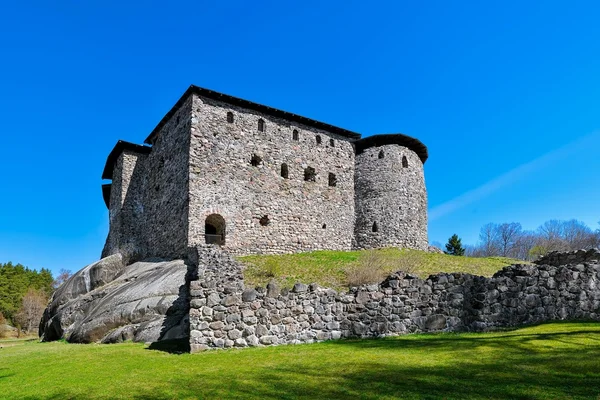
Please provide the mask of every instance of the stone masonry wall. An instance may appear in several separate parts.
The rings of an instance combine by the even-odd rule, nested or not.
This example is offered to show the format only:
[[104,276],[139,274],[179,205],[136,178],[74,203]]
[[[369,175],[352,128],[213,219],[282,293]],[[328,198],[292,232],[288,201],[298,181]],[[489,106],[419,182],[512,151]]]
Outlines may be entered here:
[[[300,125],[221,102],[193,95],[189,183],[190,189],[189,238],[190,246],[205,243],[205,221],[210,214],[218,214],[224,218],[226,225],[225,249],[236,254],[263,253],[285,253],[323,249],[350,249],[352,245],[354,221],[354,149],[349,139],[332,133]],[[307,167],[314,168],[316,175],[314,181],[304,181],[304,174]],[[282,177],[282,164],[287,164],[288,178]],[[329,173],[335,174],[335,186],[330,186]],[[264,132],[258,129],[258,119],[264,120]],[[228,122],[227,112],[233,113],[233,123]],[[254,167],[250,159],[257,156]],[[298,135],[298,140],[294,140],[294,130]]]
[[[356,214],[354,247],[359,248],[373,248],[390,246],[428,250],[427,221],[427,194],[425,186],[423,164],[417,154],[405,147],[394,144],[368,148],[356,156],[355,187],[355,210]],[[407,162],[403,166],[403,157]]]
[[188,205],[188,169],[191,114],[191,99],[189,99],[160,130],[149,154],[138,154],[127,150],[118,157],[113,171],[110,204],[110,229],[102,257],[118,253],[137,259],[156,256],[178,258],[183,257],[187,254]]
[[142,218],[146,198],[145,191],[145,164],[147,155],[128,151],[124,151],[118,158],[114,166],[110,197],[109,222],[109,233],[102,254],[102,258],[118,253],[127,254],[145,247]]
[[542,265],[544,264],[556,266],[589,262],[598,262],[600,259],[600,250],[596,249],[591,249],[587,250],[580,250],[568,252],[552,252],[535,261],[536,264]]
[[600,266],[598,262],[574,264],[568,266],[532,265],[518,265],[507,267],[490,278],[459,273],[434,275],[425,280],[400,272],[391,275],[379,285],[360,286],[344,294],[314,285],[296,284],[292,290],[279,290],[273,285],[255,289],[244,287],[241,265],[217,248],[205,247],[197,249],[195,255],[198,266],[198,280],[191,282],[190,327],[190,344],[193,352],[214,348],[221,348],[304,343],[324,340],[355,337],[374,337],[417,332],[456,331],[480,331],[553,320],[584,319],[600,320]]

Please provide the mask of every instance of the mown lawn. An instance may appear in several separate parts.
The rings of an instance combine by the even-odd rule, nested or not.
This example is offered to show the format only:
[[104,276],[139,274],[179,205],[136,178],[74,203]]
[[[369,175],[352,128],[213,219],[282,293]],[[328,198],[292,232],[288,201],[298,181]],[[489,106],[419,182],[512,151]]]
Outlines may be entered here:
[[[317,251],[305,253],[278,255],[258,255],[246,256],[237,258],[246,266],[244,277],[247,287],[264,286],[272,279],[276,280],[281,287],[291,288],[296,282],[309,283],[317,283],[322,286],[334,288],[338,290],[347,289],[347,280],[346,273],[352,265],[360,262],[367,252],[363,251]],[[490,276],[504,267],[512,264],[525,263],[524,261],[500,257],[477,258],[469,257],[460,257],[414,250],[400,250],[396,248],[386,248],[374,251],[379,257],[383,265],[383,271],[389,273],[403,270],[425,278],[432,274],[443,272],[467,272],[475,275]]]
[[441,334],[417,335],[371,340],[348,340],[314,344],[221,351],[178,355],[147,349],[143,344],[83,345],[13,341],[0,343],[0,399],[103,399],[122,398],[145,399],[245,398],[256,399],[397,399],[597,399],[600,392],[600,323],[554,323],[504,332],[481,334]]

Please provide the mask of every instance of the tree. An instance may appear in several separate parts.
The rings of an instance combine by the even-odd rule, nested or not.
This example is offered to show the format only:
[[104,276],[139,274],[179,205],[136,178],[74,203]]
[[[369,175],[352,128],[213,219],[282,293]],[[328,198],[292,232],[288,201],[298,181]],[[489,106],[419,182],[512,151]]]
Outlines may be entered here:
[[449,239],[447,244],[445,245],[446,249],[445,253],[451,255],[459,256],[463,256],[465,252],[465,250],[462,246],[461,241],[457,234],[453,234]]
[[488,223],[481,228],[479,236],[480,242],[480,248],[478,253],[485,257],[494,256],[499,254],[498,243],[498,225],[493,223]]
[[59,274],[52,284],[53,288],[56,289],[66,282],[72,275],[72,274],[71,270],[61,269]]
[[37,329],[38,327],[47,303],[47,297],[43,290],[37,290],[33,288],[29,288],[29,289],[23,298],[21,306],[18,312],[15,316],[15,320],[26,333],[30,333],[34,328]]
[[498,237],[500,254],[501,256],[506,257],[510,256],[515,246],[520,234],[521,234],[522,228],[520,223],[513,222],[511,223],[503,223],[497,226],[498,233],[497,236]]

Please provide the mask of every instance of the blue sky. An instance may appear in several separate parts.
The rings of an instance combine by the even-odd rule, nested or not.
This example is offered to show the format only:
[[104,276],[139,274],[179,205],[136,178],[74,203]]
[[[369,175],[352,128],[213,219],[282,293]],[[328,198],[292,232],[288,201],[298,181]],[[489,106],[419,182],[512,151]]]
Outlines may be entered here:
[[596,229],[600,220],[599,150],[600,146],[600,3],[589,1],[415,2],[313,1],[143,2],[83,1],[50,1],[5,2],[0,8],[0,104],[2,152],[0,211],[0,261],[20,262],[32,268],[68,269],[75,271],[98,258],[108,229],[108,214],[101,197],[101,173],[107,155],[119,138],[140,143],[191,83],[368,134],[401,132],[418,138],[429,147],[430,157],[425,166],[430,211],[429,240],[443,243],[454,233],[474,245],[481,225],[490,222],[521,222],[525,229],[534,229],[548,219],[579,219]]

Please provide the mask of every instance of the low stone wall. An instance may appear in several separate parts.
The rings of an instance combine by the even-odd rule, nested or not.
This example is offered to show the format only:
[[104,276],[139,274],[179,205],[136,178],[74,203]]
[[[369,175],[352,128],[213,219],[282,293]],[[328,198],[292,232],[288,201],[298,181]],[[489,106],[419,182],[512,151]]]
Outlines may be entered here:
[[574,264],[580,263],[593,262],[597,263],[600,259],[600,250],[596,249],[591,249],[587,250],[580,250],[568,252],[552,252],[533,262],[539,265],[545,264],[555,266]]
[[244,287],[241,265],[217,248],[204,247],[197,250],[198,280],[191,282],[190,341],[192,352],[215,348],[221,348],[304,343],[330,339],[375,337],[417,332],[452,331],[481,331],[553,320],[580,319],[600,319],[600,265],[596,262],[562,266],[540,265],[518,265],[507,267],[490,278],[458,273],[434,275],[425,280],[400,272],[391,275],[379,285],[360,286],[344,294],[314,285],[296,284],[292,290],[280,290],[271,284],[265,288],[249,289]]

